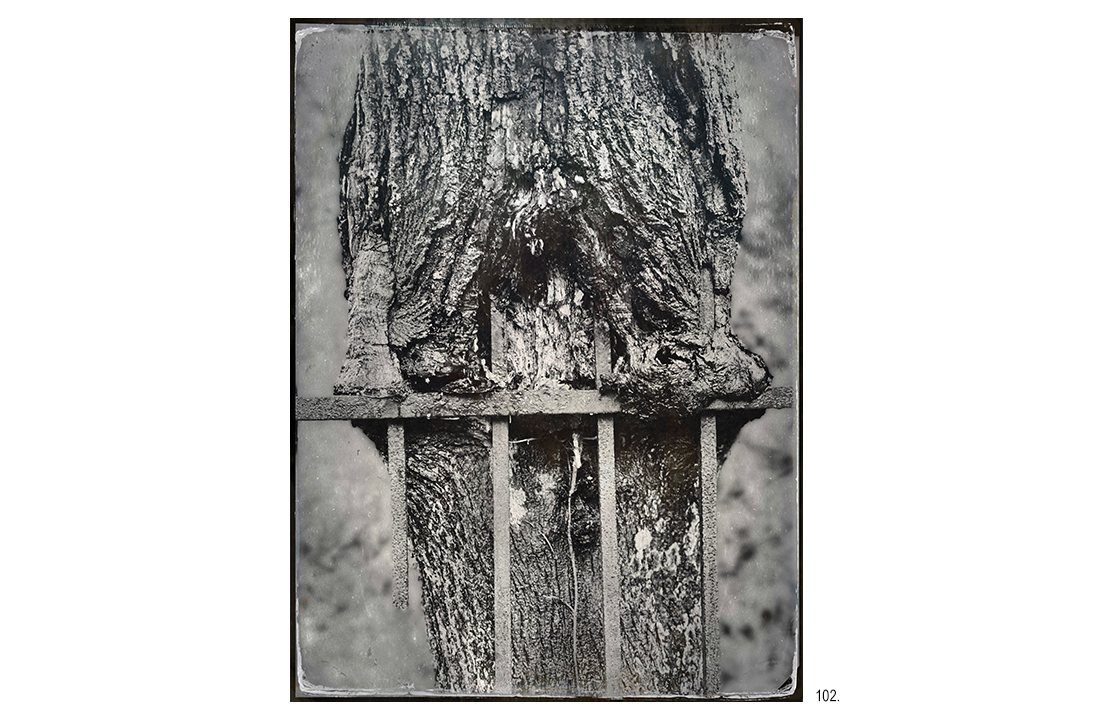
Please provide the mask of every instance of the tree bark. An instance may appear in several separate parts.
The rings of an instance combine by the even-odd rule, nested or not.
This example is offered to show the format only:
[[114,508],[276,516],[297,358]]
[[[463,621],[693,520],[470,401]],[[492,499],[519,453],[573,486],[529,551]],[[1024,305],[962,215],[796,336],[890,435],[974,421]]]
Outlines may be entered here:
[[[335,392],[392,395],[428,390],[456,393],[597,387],[593,319],[605,321],[611,340],[610,370],[599,384],[618,395],[631,418],[618,420],[616,439],[624,690],[634,693],[703,693],[697,410],[714,398],[752,398],[771,380],[764,362],[741,345],[729,330],[729,287],[745,205],[745,175],[736,137],[739,121],[728,45],[722,36],[603,32],[438,30],[372,30],[343,147],[340,228],[350,307],[349,349]],[[513,418],[510,432],[513,683],[518,693],[601,693],[605,682],[596,423],[592,418]],[[464,691],[491,690],[494,670],[492,530],[488,424],[477,420],[426,420],[407,425],[407,509],[439,687]],[[500,311],[507,345],[503,363],[491,364],[490,306]]]

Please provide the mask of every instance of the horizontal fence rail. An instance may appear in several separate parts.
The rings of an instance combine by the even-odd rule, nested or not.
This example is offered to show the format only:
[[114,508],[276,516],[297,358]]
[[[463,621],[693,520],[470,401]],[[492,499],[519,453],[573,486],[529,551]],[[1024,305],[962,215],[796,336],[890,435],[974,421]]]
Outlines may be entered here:
[[[547,389],[538,391],[497,391],[481,395],[456,395],[440,393],[416,393],[405,397],[345,396],[295,397],[295,419],[303,421],[338,420],[391,420],[411,418],[477,417],[502,416],[612,414],[622,413],[622,408],[617,399],[594,390]],[[794,390],[788,386],[769,389],[753,400],[716,400],[706,407],[703,412],[793,408]]]

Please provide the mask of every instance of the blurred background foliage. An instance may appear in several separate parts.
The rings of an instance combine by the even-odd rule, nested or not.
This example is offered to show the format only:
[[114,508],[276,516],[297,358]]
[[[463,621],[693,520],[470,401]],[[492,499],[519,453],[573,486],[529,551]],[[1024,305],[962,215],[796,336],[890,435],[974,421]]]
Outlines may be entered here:
[[[403,612],[391,604],[390,492],[383,464],[372,444],[347,422],[311,422],[298,425],[296,510],[299,654],[307,682],[328,687],[385,690],[433,687],[432,662],[415,569],[411,564],[411,607]],[[778,410],[746,425],[719,474],[721,660],[723,693],[777,690],[792,674],[797,621],[797,434],[794,411]],[[734,41],[749,182],[748,206],[733,283],[732,326],[745,345],[765,358],[778,386],[798,385],[798,77],[792,45],[776,35],[740,35]],[[295,104],[296,293],[295,324],[296,392],[303,396],[330,395],[345,353],[348,310],[337,228],[339,178],[337,160],[350,110],[366,33],[352,27],[298,29]]]
[[[777,409],[744,426],[719,476],[719,531],[723,541],[719,554],[722,692],[763,692],[778,689],[793,673],[797,611],[797,447],[796,412]],[[798,380],[798,97],[797,59],[790,42],[778,36],[742,36],[734,44],[744,133],[743,148],[748,167],[748,204],[732,288],[732,328],[745,345],[764,358],[774,376],[774,386],[797,386]]]

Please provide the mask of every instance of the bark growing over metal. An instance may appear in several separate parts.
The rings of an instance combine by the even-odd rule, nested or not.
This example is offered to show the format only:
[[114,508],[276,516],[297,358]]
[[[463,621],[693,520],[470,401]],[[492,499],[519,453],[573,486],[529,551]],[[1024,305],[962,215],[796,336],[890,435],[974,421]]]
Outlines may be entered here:
[[[342,394],[402,395],[413,390],[464,393],[596,386],[593,318],[607,320],[613,361],[603,384],[642,420],[664,415],[691,415],[715,398],[751,398],[771,380],[764,363],[740,344],[729,330],[729,288],[745,206],[745,170],[735,136],[739,123],[728,43],[722,36],[497,29],[372,31],[343,148],[340,229],[350,305],[349,349],[335,392]],[[526,692],[596,692],[604,683],[595,422],[529,419],[512,424],[512,530],[514,686]],[[701,692],[700,554],[696,533],[698,489],[694,418],[655,425],[628,424],[618,436],[624,685],[631,692],[690,693]],[[407,508],[440,686],[462,690],[489,690],[493,667],[491,506],[487,464],[490,436],[481,421],[420,422],[408,430]],[[505,363],[491,368],[490,302],[502,312],[508,344]],[[714,286],[713,299],[702,293],[703,277]]]

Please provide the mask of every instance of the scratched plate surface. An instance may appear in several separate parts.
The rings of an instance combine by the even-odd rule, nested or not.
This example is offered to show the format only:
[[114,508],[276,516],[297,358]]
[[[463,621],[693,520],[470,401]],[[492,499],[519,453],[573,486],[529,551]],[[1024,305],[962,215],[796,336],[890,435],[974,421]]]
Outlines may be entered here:
[[[392,604],[390,483],[379,455],[362,433],[343,422],[300,422],[297,452],[297,565],[300,655],[309,683],[338,691],[407,691],[433,688],[433,675],[416,566],[410,557],[408,611],[398,611]],[[722,692],[767,692],[777,688],[793,668],[793,643],[796,631],[796,411],[777,411],[747,425],[733,447],[718,479],[720,679]],[[797,386],[796,305],[796,80],[785,42],[775,37],[741,38],[736,54],[749,175],[748,207],[733,283],[733,327],[746,346],[759,348],[772,369],[775,385],[792,389]],[[338,188],[337,156],[349,115],[362,39],[357,30],[326,30],[305,35],[299,43],[297,80],[296,353],[296,387],[299,397],[328,398],[345,352],[346,305],[337,228]],[[435,399],[405,409],[389,401],[376,417],[431,413]],[[444,406],[474,414],[474,402],[444,400]],[[341,410],[348,417],[359,411],[350,403]],[[585,453],[596,457],[595,442]]]

